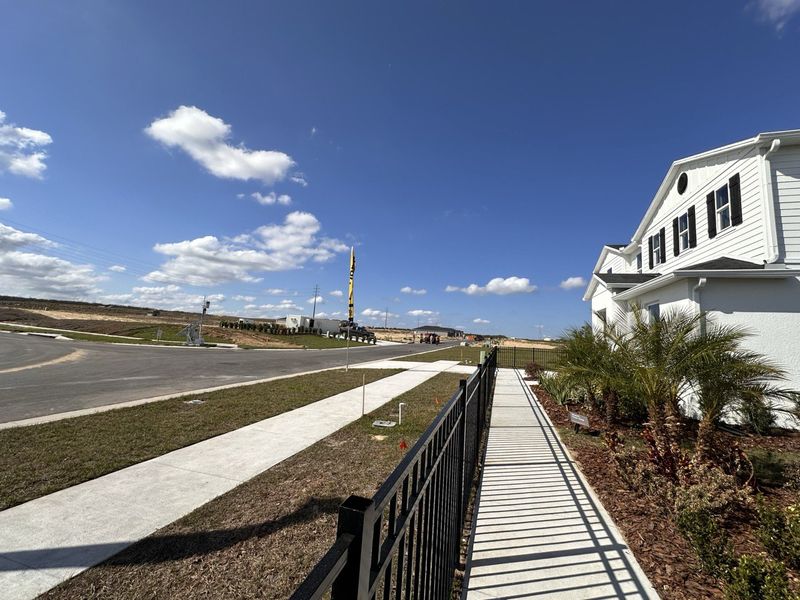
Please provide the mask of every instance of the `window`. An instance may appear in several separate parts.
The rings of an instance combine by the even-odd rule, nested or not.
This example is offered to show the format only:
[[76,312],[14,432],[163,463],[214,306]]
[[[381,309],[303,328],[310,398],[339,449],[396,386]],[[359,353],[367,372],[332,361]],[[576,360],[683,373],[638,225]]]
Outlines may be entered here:
[[662,247],[663,243],[662,236],[662,232],[659,232],[653,236],[653,261],[654,265],[657,265],[663,263],[665,258],[662,253]]
[[738,225],[743,222],[742,207],[741,184],[740,176],[738,173],[729,178],[728,183],[724,186],[707,194],[706,199],[708,226],[708,236],[711,240],[721,231]]
[[682,251],[687,249],[690,247],[689,226],[689,221],[688,212],[679,217],[678,221],[678,230],[680,249]]
[[637,272],[641,273],[642,271],[642,254],[643,253],[639,252],[636,257]]
[[715,191],[716,207],[716,211],[717,231],[721,231],[731,226],[731,213],[728,184]]
[[660,319],[660,303],[653,303],[646,306],[647,312],[649,316],[650,322]]

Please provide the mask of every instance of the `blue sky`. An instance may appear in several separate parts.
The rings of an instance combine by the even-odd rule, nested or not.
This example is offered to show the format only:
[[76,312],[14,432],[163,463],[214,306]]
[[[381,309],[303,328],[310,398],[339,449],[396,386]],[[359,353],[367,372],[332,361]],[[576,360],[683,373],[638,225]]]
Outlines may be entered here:
[[602,243],[627,243],[672,160],[765,131],[800,127],[800,81],[796,76],[800,51],[800,0],[645,3],[546,3],[116,2],[0,2],[4,22],[0,57],[0,293],[191,308],[208,293],[217,312],[268,316],[307,311],[314,286],[319,283],[325,314],[343,314],[347,300],[330,292],[346,291],[349,245],[357,252],[356,308],[361,322],[402,325],[431,322],[523,337],[554,334],[589,317],[578,278],[588,279]]

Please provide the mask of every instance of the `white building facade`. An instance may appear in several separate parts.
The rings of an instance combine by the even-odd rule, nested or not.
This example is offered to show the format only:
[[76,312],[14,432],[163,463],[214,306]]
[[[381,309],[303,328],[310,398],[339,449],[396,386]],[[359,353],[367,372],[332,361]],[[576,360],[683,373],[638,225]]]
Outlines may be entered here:
[[750,334],[744,345],[763,354],[786,370],[790,387],[800,390],[800,129],[769,133],[673,162],[629,244],[604,246],[583,299],[591,302],[593,324],[600,327],[604,318],[612,323],[627,318],[633,304],[655,315],[674,310],[702,311],[714,323],[744,326]]

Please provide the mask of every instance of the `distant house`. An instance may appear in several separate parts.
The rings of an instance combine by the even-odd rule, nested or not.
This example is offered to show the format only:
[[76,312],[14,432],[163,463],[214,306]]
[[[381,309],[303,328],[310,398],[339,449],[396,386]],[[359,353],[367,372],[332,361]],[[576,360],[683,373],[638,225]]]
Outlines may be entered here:
[[760,134],[752,138],[673,162],[629,243],[603,246],[583,300],[590,301],[594,325],[600,326],[604,318],[611,322],[626,318],[634,303],[653,317],[674,309],[704,312],[718,324],[745,326],[753,335],[744,342],[751,349],[769,356],[789,372],[789,385],[800,390],[800,199],[800,129]]
[[434,334],[445,337],[464,337],[464,331],[436,325],[427,325],[414,328],[412,331],[419,334],[428,334],[426,333]]

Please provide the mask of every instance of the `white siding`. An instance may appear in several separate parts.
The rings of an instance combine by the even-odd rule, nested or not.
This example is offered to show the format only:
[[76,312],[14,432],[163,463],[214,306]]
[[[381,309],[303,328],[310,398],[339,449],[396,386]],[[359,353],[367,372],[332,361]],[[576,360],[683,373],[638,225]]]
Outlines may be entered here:
[[[678,195],[674,184],[646,231],[642,240],[643,272],[669,273],[675,270],[724,256],[760,263],[766,258],[764,242],[765,228],[758,152],[755,147],[745,151],[741,150],[698,162],[698,164],[685,170],[689,176],[689,185],[683,196]],[[715,238],[709,239],[706,206],[706,194],[723,186],[736,173],[740,174],[743,223],[717,233]],[[682,251],[678,257],[674,257],[673,248],[672,220],[687,211],[691,205],[695,206],[697,247]],[[648,238],[657,233],[663,227],[665,231],[666,262],[649,269],[648,251]]]
[[778,208],[776,217],[779,231],[783,230],[783,255],[785,263],[800,264],[800,147],[793,146],[778,151],[770,157],[773,191],[776,196]]
[[637,304],[641,309],[645,309],[649,305],[655,303],[659,303],[661,315],[664,315],[670,312],[687,311],[691,311],[696,310],[695,304],[692,298],[692,293],[691,286],[696,280],[682,279],[653,291],[644,293],[629,301],[629,304]]
[[609,251],[599,272],[602,273],[607,273],[611,268],[613,273],[621,273],[628,272],[625,259],[614,252]]

